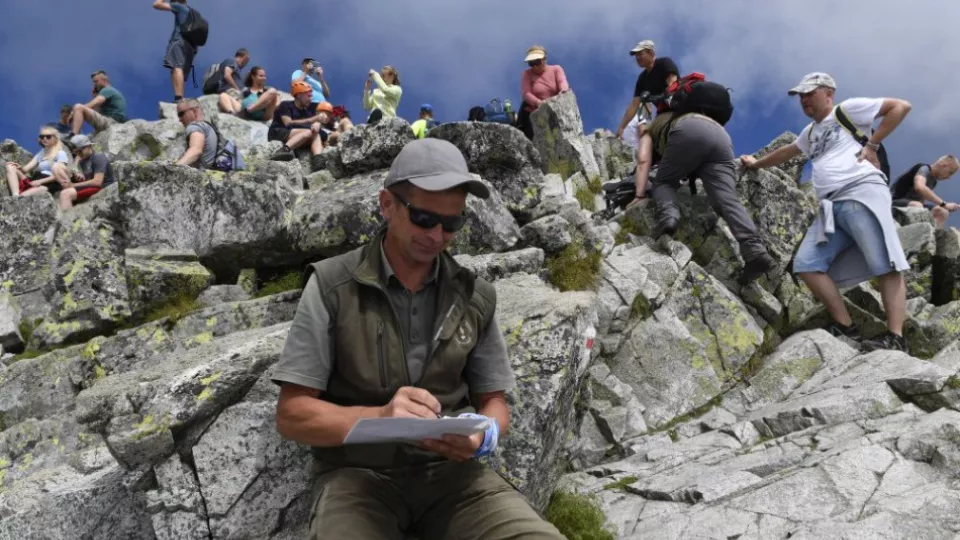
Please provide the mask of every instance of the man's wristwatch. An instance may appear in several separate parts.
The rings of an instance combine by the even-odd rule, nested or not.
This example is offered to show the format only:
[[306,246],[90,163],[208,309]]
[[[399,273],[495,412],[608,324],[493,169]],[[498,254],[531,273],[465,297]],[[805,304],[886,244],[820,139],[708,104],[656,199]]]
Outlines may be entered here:
[[940,204],[937,206],[944,207],[945,207],[947,203],[945,200],[942,200]]

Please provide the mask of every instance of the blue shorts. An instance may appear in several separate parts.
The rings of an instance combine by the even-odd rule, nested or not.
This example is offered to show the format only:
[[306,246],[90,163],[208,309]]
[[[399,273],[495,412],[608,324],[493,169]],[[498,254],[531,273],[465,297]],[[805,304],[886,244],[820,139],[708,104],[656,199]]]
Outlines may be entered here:
[[871,273],[876,276],[886,274],[895,270],[887,251],[881,224],[868,207],[855,200],[845,200],[833,203],[835,232],[827,235],[827,242],[817,244],[816,235],[809,232],[804,238],[794,258],[793,269],[795,273],[816,272],[827,272],[835,259],[848,248],[854,245],[862,252]]

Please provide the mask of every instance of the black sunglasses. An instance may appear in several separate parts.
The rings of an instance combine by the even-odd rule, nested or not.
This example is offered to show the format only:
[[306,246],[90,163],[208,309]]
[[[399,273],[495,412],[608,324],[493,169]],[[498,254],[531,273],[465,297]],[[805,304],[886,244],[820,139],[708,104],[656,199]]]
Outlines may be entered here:
[[539,66],[543,63],[542,59],[538,60],[534,60],[527,62],[528,66],[533,67]]
[[40,140],[44,140],[51,139],[55,138],[55,135],[47,134],[41,134],[37,136]]
[[450,233],[454,233],[460,230],[464,225],[466,221],[466,215],[451,216],[438,214],[430,211],[421,209],[412,205],[395,192],[391,192],[400,203],[407,208],[411,223],[421,228],[429,230],[440,224],[445,232]]

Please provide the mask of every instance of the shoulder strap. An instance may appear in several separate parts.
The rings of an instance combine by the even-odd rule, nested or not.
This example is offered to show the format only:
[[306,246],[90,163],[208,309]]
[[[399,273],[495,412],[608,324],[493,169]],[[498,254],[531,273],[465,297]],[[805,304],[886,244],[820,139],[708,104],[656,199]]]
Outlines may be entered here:
[[835,114],[838,121],[854,138],[857,142],[863,146],[866,145],[869,140],[868,136],[866,135],[855,126],[843,110],[841,106],[838,105],[835,109]]

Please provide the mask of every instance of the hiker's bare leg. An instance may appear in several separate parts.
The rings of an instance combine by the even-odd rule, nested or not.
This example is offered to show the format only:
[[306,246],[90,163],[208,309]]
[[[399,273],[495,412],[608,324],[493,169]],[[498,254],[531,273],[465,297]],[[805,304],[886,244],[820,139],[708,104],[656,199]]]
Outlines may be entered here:
[[184,86],[184,73],[182,68],[172,68],[171,71],[171,80],[175,97],[176,96],[183,96]]
[[225,92],[219,95],[218,104],[220,111],[235,115],[239,113],[242,109],[242,103]]
[[13,197],[19,196],[19,181],[21,177],[20,170],[10,163],[5,164],[5,170],[6,178],[10,192]]
[[324,146],[322,137],[318,134],[314,134],[312,139],[310,148],[311,150],[311,154],[314,155],[320,154],[322,151]]
[[248,112],[254,112],[262,110],[270,110],[271,119],[273,110],[277,107],[279,93],[275,89],[271,88],[262,94],[253,105],[247,108]]
[[92,110],[88,107],[82,104],[75,104],[73,111],[72,130],[74,135],[80,134],[84,123]]
[[59,201],[61,210],[66,210],[72,208],[74,202],[77,198],[77,192],[75,188],[66,188],[61,191],[59,195]]
[[635,181],[636,195],[643,196],[646,191],[649,179],[649,173],[652,161],[652,141],[648,138],[643,137],[638,140],[638,146],[636,151],[637,163],[635,177]]
[[888,330],[897,335],[902,335],[904,321],[905,319],[906,290],[905,283],[902,273],[898,272],[890,272],[879,277],[879,286],[882,300],[887,318],[887,324]]
[[815,297],[823,303],[827,311],[834,321],[845,326],[849,326],[853,321],[843,301],[843,299],[835,283],[826,273],[820,272],[805,272],[797,274],[813,293]]
[[296,149],[310,141],[312,136],[314,135],[312,131],[308,129],[293,129],[285,145],[292,150]]
[[22,197],[35,195],[48,193],[48,190],[46,186],[38,186],[36,187],[32,187],[20,193],[21,198]]
[[341,118],[339,122],[338,129],[339,133],[344,133],[348,131],[354,127],[353,122],[348,118]]
[[932,213],[937,229],[943,229],[946,222],[949,216],[949,211],[941,207],[937,206],[932,209]]

